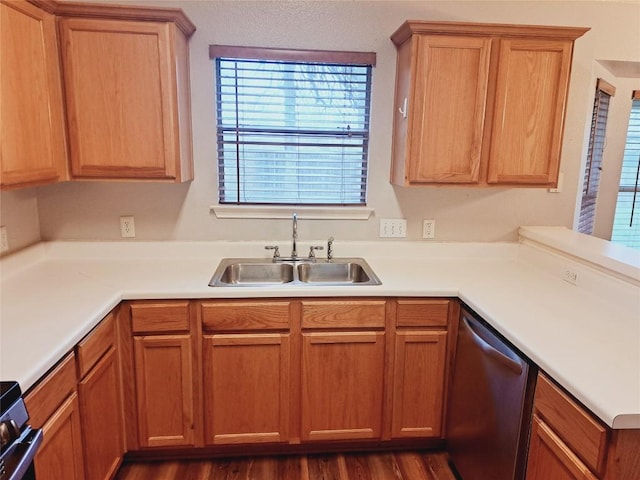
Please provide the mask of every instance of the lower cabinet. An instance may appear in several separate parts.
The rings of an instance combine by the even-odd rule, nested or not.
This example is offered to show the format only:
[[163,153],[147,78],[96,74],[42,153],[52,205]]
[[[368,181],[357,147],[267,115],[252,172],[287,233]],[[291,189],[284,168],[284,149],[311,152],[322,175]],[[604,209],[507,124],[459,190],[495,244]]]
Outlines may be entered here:
[[182,447],[195,445],[195,415],[194,390],[196,383],[194,359],[195,355],[189,301],[159,301],[157,302],[132,302],[123,317],[126,321],[130,320],[133,350],[130,376],[124,375],[135,384],[135,405],[128,419],[130,423],[137,424],[137,441],[140,447]]
[[209,445],[259,444],[289,442],[292,404],[291,377],[291,323],[292,301],[285,299],[243,299],[235,300],[206,301],[199,304],[199,318],[203,333],[203,376],[204,444]]
[[172,446],[188,446],[194,444],[193,420],[194,416],[192,387],[193,379],[191,335],[150,335],[134,337],[135,366],[136,370],[137,412],[140,446],[145,447]]
[[25,402],[30,418],[30,424],[34,427],[43,429],[43,440],[34,461],[36,475],[39,480],[84,480],[84,463],[79,402],[76,390],[76,374],[75,355],[72,353],[66,357],[32,389],[25,396]]
[[606,426],[596,419],[543,374],[538,376],[534,400],[534,411],[527,467],[527,480],[593,480],[597,478],[617,478],[605,476],[605,463],[608,445],[608,432]]
[[82,429],[85,470],[85,480],[107,480],[113,478],[122,460],[124,452],[119,361],[117,357],[114,315],[110,314],[86,337],[76,347],[77,364],[81,379],[78,384],[78,391]]
[[130,377],[137,388],[130,390],[136,399],[128,402],[129,416],[138,426],[133,448],[295,444],[307,442],[347,441],[385,441],[408,438],[439,438],[442,434],[448,359],[447,327],[454,302],[449,299],[398,300],[382,298],[305,298],[301,299],[229,299],[196,301],[141,301],[128,303],[129,316],[124,318],[130,331]]
[[204,400],[205,443],[210,445],[229,444],[287,442],[289,438],[289,372],[290,354],[288,333],[247,333],[243,334],[227,334],[205,335],[203,339],[204,380],[203,388]]
[[447,365],[451,355],[447,341],[450,335],[447,329],[457,321],[459,313],[458,303],[448,299],[399,298],[395,302],[395,336],[392,384],[391,438],[438,437],[443,436],[443,421],[448,369]]
[[346,332],[315,332],[303,333],[302,356],[302,440],[335,440],[376,439],[381,437],[382,425],[382,409],[384,369],[384,332],[370,331]]
[[382,428],[385,368],[385,349],[386,301],[382,299],[306,299],[301,301],[301,327],[302,331],[301,360],[301,441],[310,441],[380,439],[382,435]]
[[121,462],[124,452],[118,366],[116,359],[116,352],[113,346],[78,385],[82,426],[85,467],[85,480],[103,480],[113,478]]
[[82,452],[82,443],[79,404],[77,393],[72,393],[43,426],[43,441],[37,454],[34,463],[38,480],[84,480],[84,464]]
[[76,345],[75,351],[62,360],[54,370],[37,383],[24,397],[32,426],[43,429],[43,442],[35,458],[36,477],[40,480],[108,480],[114,477],[123,457],[124,451],[121,397],[121,383],[116,338],[116,324],[114,314],[109,314],[83,339]]
[[136,388],[131,390],[136,400],[129,402],[129,418],[138,426],[133,448],[243,445],[335,441],[360,441],[442,437],[449,356],[448,327],[457,303],[449,299],[393,299],[363,298],[229,299],[194,301],[131,301],[126,309],[131,348],[130,377]]
[[442,425],[446,363],[446,349],[447,331],[422,331],[410,330],[396,332],[395,354],[393,384],[392,425],[392,438],[421,437],[439,437],[442,433]]
[[551,427],[534,414],[532,426],[527,473],[527,480],[598,480],[575,454],[554,432]]

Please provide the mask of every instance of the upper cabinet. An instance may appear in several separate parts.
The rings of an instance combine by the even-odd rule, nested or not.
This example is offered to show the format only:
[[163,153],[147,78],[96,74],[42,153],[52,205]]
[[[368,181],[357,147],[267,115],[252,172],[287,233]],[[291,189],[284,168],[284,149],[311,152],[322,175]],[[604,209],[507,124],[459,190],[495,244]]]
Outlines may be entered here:
[[77,178],[166,180],[179,182],[193,179],[188,51],[187,40],[196,29],[180,10],[62,3],[56,8],[60,19],[62,62],[65,87],[70,148],[71,176]]
[[392,183],[403,186],[417,186],[430,184],[480,186],[495,185],[552,187],[557,186],[565,112],[574,40],[589,30],[584,28],[407,21],[391,37],[397,48],[397,68],[391,176]]
[[11,1],[1,0],[0,5],[0,25],[2,52],[0,59],[1,108],[0,125],[1,144],[0,149],[0,185],[2,189],[22,187],[54,182],[65,179],[67,175],[67,158],[64,127],[65,123],[57,41],[55,16],[25,1]]
[[48,1],[0,0],[2,53],[1,59],[0,184],[1,189],[25,187],[71,179],[142,180],[181,182],[193,179],[188,40],[196,28],[180,9],[173,9]]

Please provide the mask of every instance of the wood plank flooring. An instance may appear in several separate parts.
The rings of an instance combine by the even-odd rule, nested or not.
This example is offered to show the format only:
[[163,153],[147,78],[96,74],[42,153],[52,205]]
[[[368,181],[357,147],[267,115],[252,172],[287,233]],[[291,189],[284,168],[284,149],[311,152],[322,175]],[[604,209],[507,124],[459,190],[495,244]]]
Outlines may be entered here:
[[270,457],[226,458],[222,459],[132,463],[123,465],[114,480],[353,480],[456,480],[447,463],[447,454],[442,452],[417,452],[360,453]]

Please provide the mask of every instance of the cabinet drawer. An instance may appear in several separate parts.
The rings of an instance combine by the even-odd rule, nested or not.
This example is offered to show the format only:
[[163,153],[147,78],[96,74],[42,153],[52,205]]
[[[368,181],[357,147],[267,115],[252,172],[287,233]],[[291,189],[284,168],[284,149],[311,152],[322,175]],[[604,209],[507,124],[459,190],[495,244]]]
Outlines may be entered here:
[[130,304],[131,312],[132,329],[133,333],[175,332],[180,332],[189,331],[189,301],[182,301],[178,302],[142,303]]
[[57,409],[67,398],[71,394],[75,392],[77,383],[75,363],[75,356],[72,352],[51,372],[45,377],[25,397],[25,402],[30,418],[30,424],[35,428],[40,428],[44,425]]
[[606,454],[607,440],[607,428],[586,411],[544,376],[540,375],[537,382],[534,405],[537,412],[553,429],[557,434],[576,454],[585,464],[595,472],[601,474],[604,469],[604,462]]
[[399,299],[397,302],[397,327],[427,327],[431,326],[444,327],[448,326],[448,318],[451,301],[447,299]]
[[330,301],[302,301],[302,328],[356,328],[360,327],[375,328],[383,328],[385,325],[385,318],[386,302],[382,300],[350,300],[338,301],[332,300]]
[[589,469],[543,420],[534,414],[532,424],[530,445],[528,455],[527,480],[597,480]]
[[232,302],[206,302],[201,304],[201,317],[203,329],[211,331],[276,330],[290,329],[290,301],[234,301]]
[[78,366],[79,377],[82,379],[108,350],[114,344],[115,338],[115,324],[113,314],[108,314],[94,330],[77,345],[76,353]]

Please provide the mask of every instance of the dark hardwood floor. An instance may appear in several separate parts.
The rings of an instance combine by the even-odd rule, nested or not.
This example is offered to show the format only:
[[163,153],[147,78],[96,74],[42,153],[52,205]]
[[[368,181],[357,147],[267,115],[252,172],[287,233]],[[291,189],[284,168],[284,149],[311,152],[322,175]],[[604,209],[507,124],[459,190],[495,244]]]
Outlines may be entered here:
[[193,460],[158,462],[144,462],[124,464],[118,473],[115,480],[351,480],[456,480],[447,463],[447,454],[440,452],[415,452],[355,453],[299,456],[231,458],[206,460]]

